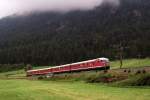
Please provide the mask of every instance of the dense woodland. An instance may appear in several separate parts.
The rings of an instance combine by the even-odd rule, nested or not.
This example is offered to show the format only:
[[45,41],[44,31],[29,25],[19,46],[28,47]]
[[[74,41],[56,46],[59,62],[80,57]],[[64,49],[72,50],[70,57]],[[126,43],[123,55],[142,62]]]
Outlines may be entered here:
[[122,0],[119,6],[108,4],[110,3],[104,3],[103,5],[99,6],[92,10],[82,11],[78,10],[65,13],[51,12],[33,13],[27,16],[17,16],[15,15],[6,17],[0,20],[0,64],[16,64],[20,63],[38,65],[56,65],[68,63],[101,57],[107,57],[111,59],[118,59],[119,48],[122,47],[123,49],[123,58],[150,57],[150,0]]

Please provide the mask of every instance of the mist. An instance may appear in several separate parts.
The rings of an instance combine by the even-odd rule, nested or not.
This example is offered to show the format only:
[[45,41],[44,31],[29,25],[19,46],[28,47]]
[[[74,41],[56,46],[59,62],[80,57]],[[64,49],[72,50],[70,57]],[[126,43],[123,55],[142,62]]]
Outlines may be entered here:
[[48,11],[52,11],[67,12],[73,10],[89,10],[94,8],[99,5],[100,5],[104,2],[107,2],[117,5],[119,4],[119,0],[0,0],[0,18],[14,14],[20,15],[21,14],[27,14],[31,12],[37,11],[39,12]]

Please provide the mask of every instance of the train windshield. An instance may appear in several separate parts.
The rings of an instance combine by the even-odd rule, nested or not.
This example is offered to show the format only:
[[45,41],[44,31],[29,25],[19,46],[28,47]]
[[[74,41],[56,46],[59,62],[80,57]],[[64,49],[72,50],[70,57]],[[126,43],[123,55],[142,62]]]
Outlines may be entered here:
[[98,58],[103,61],[109,62],[109,59],[107,58]]

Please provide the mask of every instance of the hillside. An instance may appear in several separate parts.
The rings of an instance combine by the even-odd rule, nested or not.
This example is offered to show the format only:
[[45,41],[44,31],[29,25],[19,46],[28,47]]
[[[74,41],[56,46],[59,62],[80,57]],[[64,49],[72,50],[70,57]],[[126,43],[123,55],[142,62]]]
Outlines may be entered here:
[[8,64],[19,63],[28,63],[40,65],[56,65],[68,63],[90,59],[100,57],[107,57],[111,59],[118,59],[118,49],[120,46],[124,47],[124,58],[146,57],[150,57],[150,22],[150,12],[149,14],[150,6],[150,0],[121,0],[120,6],[114,6],[106,3],[92,10],[84,11],[74,11],[66,13],[46,12],[40,13],[36,12],[27,16],[11,16],[4,18],[0,20],[0,63],[3,64],[10,63]]

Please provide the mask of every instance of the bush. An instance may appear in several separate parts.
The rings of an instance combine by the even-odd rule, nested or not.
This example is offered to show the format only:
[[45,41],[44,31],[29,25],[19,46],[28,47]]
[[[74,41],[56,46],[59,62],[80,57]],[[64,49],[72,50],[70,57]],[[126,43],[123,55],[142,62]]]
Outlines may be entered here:
[[130,71],[132,70],[128,70],[128,73],[132,72]]
[[100,82],[107,83],[111,81],[112,81],[113,76],[110,74],[98,74],[100,75],[95,75],[89,76],[86,80],[86,82],[93,83],[99,83]]
[[134,84],[133,82],[132,85],[143,86],[150,86],[150,74],[146,74],[148,75],[141,75]]
[[139,69],[136,73],[136,74],[140,74],[141,72]]
[[43,76],[39,76],[38,79],[39,80],[41,80],[45,78]]
[[25,71],[32,70],[32,65],[28,64],[27,64],[25,68]]
[[150,86],[150,74],[138,74],[140,75],[135,75],[131,77],[130,78],[117,83],[114,85],[127,86]]
[[0,72],[4,72],[13,71],[17,70],[22,69],[26,66],[22,63],[23,64],[0,64]]
[[108,71],[109,70],[104,70],[104,73],[107,73]]
[[146,70],[141,71],[143,72],[144,75],[146,72]]

